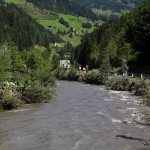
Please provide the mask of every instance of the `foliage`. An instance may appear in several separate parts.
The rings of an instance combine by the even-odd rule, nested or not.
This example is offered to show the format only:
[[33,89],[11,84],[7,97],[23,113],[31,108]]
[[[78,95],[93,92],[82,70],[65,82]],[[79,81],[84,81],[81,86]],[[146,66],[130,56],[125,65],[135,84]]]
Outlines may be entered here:
[[72,67],[69,71],[67,77],[69,81],[77,81],[79,77],[79,75],[75,68]]
[[139,80],[141,81],[137,81],[135,85],[135,90],[136,90],[135,94],[137,95],[144,96],[148,96],[150,92],[150,81],[148,80]]
[[12,75],[10,71],[11,71],[11,51],[8,47],[8,44],[6,44],[1,46],[0,47],[0,81],[3,82],[1,81],[5,81],[9,80],[8,81],[10,80]]
[[141,5],[141,6],[136,9],[135,9],[130,13],[125,17],[127,17],[126,30],[126,34],[127,42],[131,43],[131,44],[134,49],[134,53],[136,53],[138,58],[139,63],[142,64],[148,64],[149,66],[150,62],[149,60],[150,54],[150,50],[149,52],[150,44],[149,46],[150,38],[150,25],[149,27],[150,19],[149,21],[150,15],[150,2],[149,0],[145,0]]
[[62,18],[60,18],[59,21],[59,23],[63,24],[66,28],[70,27],[68,22],[67,22]]
[[63,80],[76,81],[78,80],[79,76],[78,72],[77,71],[74,67],[71,67],[71,68],[67,70],[64,68],[60,68],[58,67],[54,72],[55,75],[57,79]]
[[51,84],[47,84],[46,86],[41,83],[40,81],[36,80],[34,81],[30,81],[26,82],[24,86],[20,89],[22,94],[22,100],[26,103],[36,103],[45,102],[49,101],[52,96],[53,90],[54,92],[54,88]]
[[54,91],[55,87],[55,81],[54,77],[51,72],[51,65],[49,61],[49,55],[47,49],[42,50],[36,49],[25,50],[21,52],[18,51],[16,47],[12,47],[7,45],[2,45],[0,49],[1,55],[0,60],[1,64],[0,68],[1,72],[0,93],[0,108],[3,109],[12,109],[18,107],[23,103],[31,103],[44,102],[50,100]]
[[58,68],[54,73],[57,78],[61,80],[77,81],[88,83],[100,85],[106,84],[105,83],[107,79],[107,75],[103,73],[98,70],[93,70],[86,73],[84,72],[80,72],[75,69],[76,68],[72,68],[68,70],[67,70],[63,68]]
[[0,90],[0,108],[5,109],[9,109],[16,108],[22,104],[21,99],[21,95],[17,90],[17,85],[12,82],[6,82],[8,81],[1,83]]
[[132,91],[134,88],[134,81],[131,80],[127,77],[111,77],[111,79],[110,77],[106,83],[106,87],[107,85],[108,89],[122,91]]
[[120,19],[117,19],[109,21],[105,23],[93,32],[89,34],[85,32],[85,34],[81,40],[81,44],[75,49],[75,60],[80,64],[85,67],[88,64],[90,69],[94,69],[105,68],[102,66],[106,66],[109,68],[113,67],[111,68],[121,67],[122,65],[123,60],[126,60],[126,65],[131,67],[128,69],[132,69],[132,66],[138,65],[149,65],[150,61],[149,60],[150,55],[149,51],[150,27],[149,28],[150,19],[149,21],[150,15],[150,11],[149,13],[150,7],[150,3],[148,0],[143,3],[138,8],[134,9],[131,13],[123,15]]
[[100,85],[104,85],[107,79],[107,75],[102,72],[101,72],[97,70],[93,70],[91,71],[90,71],[87,73],[83,75],[80,75],[83,77],[79,80],[81,80],[87,83],[95,84]]
[[[50,51],[49,46],[50,41],[55,42],[56,40],[52,33],[40,25],[29,16],[21,9],[15,5],[11,4],[7,4],[1,3],[0,16],[0,49],[0,80],[1,78],[0,87],[1,91],[0,96],[0,105],[1,109],[12,109],[17,107],[21,105],[22,103],[41,102],[50,100],[55,87],[55,80],[51,72],[52,66],[49,60]],[[40,49],[38,45],[42,45],[46,48]]]
[[87,22],[83,23],[82,22],[82,27],[85,28],[90,29],[92,27],[91,23]]

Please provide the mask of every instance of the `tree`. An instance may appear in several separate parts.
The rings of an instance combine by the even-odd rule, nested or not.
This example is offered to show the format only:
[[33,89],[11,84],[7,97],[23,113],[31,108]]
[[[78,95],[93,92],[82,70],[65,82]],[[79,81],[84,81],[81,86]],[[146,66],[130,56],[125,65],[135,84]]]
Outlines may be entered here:
[[0,46],[0,79],[1,83],[3,81],[8,81],[10,80],[12,76],[11,71],[12,68],[11,63],[11,49],[9,48],[7,43],[6,43]]
[[150,25],[149,27],[150,21],[150,1],[148,0],[144,2],[143,2],[141,6],[138,8],[133,10],[130,14],[126,16],[127,20],[126,29],[126,34],[127,42],[129,42],[132,46],[136,55],[137,55],[139,64],[150,64],[149,57],[150,59],[150,50],[149,52],[150,45],[149,47],[150,39]]
[[62,24],[67,28],[70,27],[68,22],[67,22],[61,17],[58,22]]

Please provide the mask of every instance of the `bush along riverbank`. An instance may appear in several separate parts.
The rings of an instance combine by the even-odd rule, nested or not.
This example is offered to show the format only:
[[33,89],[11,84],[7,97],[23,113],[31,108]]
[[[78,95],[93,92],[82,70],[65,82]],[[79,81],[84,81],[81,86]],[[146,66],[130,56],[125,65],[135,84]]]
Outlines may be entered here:
[[44,85],[37,80],[35,81],[30,81],[30,83],[26,83],[21,85],[17,85],[16,83],[12,82],[4,81],[6,82],[1,83],[0,90],[0,109],[3,110],[10,110],[14,108],[16,108],[22,105],[22,104],[29,103],[36,103],[47,102],[50,100],[55,89],[55,84]]
[[13,82],[9,82],[5,81],[6,82],[1,83],[0,90],[0,110],[11,110],[11,109],[20,107],[22,104],[33,103],[38,103],[49,102],[52,97],[53,93],[54,92],[56,87],[54,83],[48,84],[49,85],[44,85],[40,82],[37,80],[33,81],[30,81],[30,83],[26,83],[21,85],[19,85]]
[[143,101],[146,105],[150,106],[150,80],[139,79],[125,76],[109,76],[108,73],[103,73],[103,72],[99,70],[94,70],[86,72],[88,73],[77,71],[73,68],[67,71],[65,69],[61,68],[60,68],[54,72],[54,73],[57,78],[57,79],[61,80],[78,81],[87,83],[91,84],[102,85],[106,85],[106,88],[109,90],[128,91],[134,92],[135,94],[136,95],[141,96],[143,97]]
[[4,46],[0,47],[0,79],[0,110],[8,110],[19,107],[23,104],[28,103],[35,103],[48,102],[51,98],[55,89],[56,85],[55,84],[55,78],[52,74],[51,69],[51,64],[49,61],[49,56],[48,58],[46,54],[45,56],[46,51],[40,51],[37,49],[23,50],[25,51],[19,52],[16,48],[8,47],[10,46],[5,46],[5,51],[3,51],[3,47]]
[[26,79],[25,82],[20,83],[9,81],[5,81],[0,84],[0,110],[8,110],[19,107],[20,106],[23,104],[30,103],[36,103],[49,102],[52,97],[53,93],[54,92],[56,87],[54,78],[46,84],[42,82],[39,80]]

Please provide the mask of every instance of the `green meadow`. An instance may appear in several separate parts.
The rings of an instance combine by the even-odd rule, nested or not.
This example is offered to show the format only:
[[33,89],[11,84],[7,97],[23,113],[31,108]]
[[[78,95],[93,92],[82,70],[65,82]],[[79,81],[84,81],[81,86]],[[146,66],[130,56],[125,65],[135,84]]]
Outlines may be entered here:
[[71,29],[69,28],[67,28],[63,25],[59,23],[59,19],[60,18],[62,18],[67,22],[68,22],[70,27],[72,27],[74,31],[70,34],[74,35],[71,37],[69,37],[69,33],[68,33],[64,35],[60,35],[60,36],[64,41],[72,43],[73,46],[76,46],[81,43],[80,42],[81,37],[84,33],[84,32],[88,31],[86,32],[91,32],[93,31],[95,27],[94,28],[94,23],[92,24],[92,28],[88,29],[82,27],[82,23],[86,22],[87,20],[88,22],[87,18],[82,17],[78,16],[74,16],[65,14],[59,14],[58,13],[59,17],[58,19],[53,20],[47,19],[37,19],[37,21],[41,24],[46,28],[47,28],[53,32],[53,33],[57,33],[58,31],[59,30],[63,32],[67,32]]
[[24,1],[22,0],[5,0],[5,2],[10,3],[20,4],[24,4]]
[[82,23],[86,22],[87,20],[87,18],[82,17],[78,16],[80,17],[69,15],[63,14],[59,14],[58,13],[59,17],[58,19],[53,20],[47,19],[37,19],[38,22],[44,26],[48,28],[49,27],[52,31],[57,32],[58,30],[65,31],[63,30],[67,31],[70,29],[68,28],[67,28],[63,25],[59,23],[59,19],[60,18],[62,18],[67,22],[69,23],[70,27],[77,29],[86,31],[86,30],[90,32],[93,31],[94,27],[94,26],[93,24],[91,29],[88,29],[82,28]]

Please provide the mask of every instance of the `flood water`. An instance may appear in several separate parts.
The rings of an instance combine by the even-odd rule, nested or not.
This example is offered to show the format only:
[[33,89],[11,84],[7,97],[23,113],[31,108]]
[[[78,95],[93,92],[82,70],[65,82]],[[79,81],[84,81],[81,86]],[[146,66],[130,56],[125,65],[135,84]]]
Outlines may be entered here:
[[0,112],[0,150],[150,150],[150,147],[144,145],[144,141],[150,140],[150,126],[141,123],[137,123],[139,111],[142,111],[144,106],[139,105],[136,97],[131,94],[132,93],[125,92],[107,91],[103,86],[99,86],[91,85],[75,82],[61,81],[57,81],[58,86],[56,92],[53,99],[50,103],[46,104],[40,104],[26,105],[19,109],[11,111],[5,112]]

